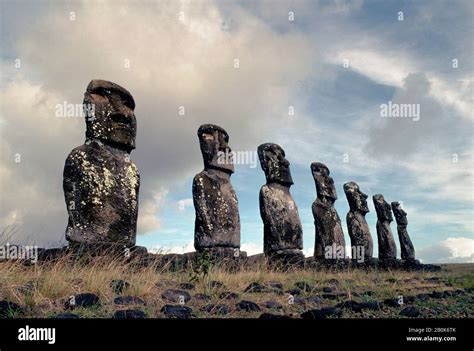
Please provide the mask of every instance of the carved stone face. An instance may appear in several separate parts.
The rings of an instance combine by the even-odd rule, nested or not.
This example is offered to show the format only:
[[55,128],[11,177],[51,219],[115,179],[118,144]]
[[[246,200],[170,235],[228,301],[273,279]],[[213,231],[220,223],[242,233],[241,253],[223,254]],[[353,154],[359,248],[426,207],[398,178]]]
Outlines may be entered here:
[[106,144],[129,152],[135,148],[135,141],[137,125],[136,118],[134,114],[135,103],[131,94],[124,88],[114,83],[103,80],[92,80],[89,84],[84,95],[84,106],[86,114],[86,139],[96,139]]
[[230,174],[234,172],[234,162],[230,147],[228,146],[229,136],[227,132],[222,128],[218,126],[209,124],[205,124],[200,126],[198,130],[198,136],[200,144],[201,152],[203,156],[204,166],[205,170],[211,168],[221,170]]
[[266,143],[258,146],[258,153],[261,166],[262,170],[265,172],[266,178],[268,183],[273,182],[279,183],[284,185],[291,186],[293,182],[290,170],[290,163],[285,157],[285,152],[279,145],[271,143]]
[[398,202],[392,202],[391,205],[393,213],[395,217],[396,221],[398,225],[407,225],[408,223],[407,217],[407,213],[403,210],[400,203]]
[[386,202],[382,194],[375,194],[377,195],[373,195],[373,200],[377,215],[379,221],[385,221],[392,222],[393,218],[391,209],[390,205]]
[[318,198],[325,200],[330,200],[333,204],[337,198],[337,195],[335,187],[333,178],[330,176],[330,172],[327,166],[322,163],[315,162],[311,164],[311,169],[314,180],[315,180],[317,193]]
[[344,191],[346,195],[351,211],[358,212],[365,214],[369,212],[367,201],[368,196],[360,190],[359,186],[354,182],[349,182],[344,184]]

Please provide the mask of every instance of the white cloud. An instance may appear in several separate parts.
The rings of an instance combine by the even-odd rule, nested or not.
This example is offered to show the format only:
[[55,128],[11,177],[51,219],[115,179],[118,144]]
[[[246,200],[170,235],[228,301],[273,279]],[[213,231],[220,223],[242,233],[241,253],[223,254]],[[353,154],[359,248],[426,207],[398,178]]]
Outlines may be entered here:
[[450,237],[436,244],[423,248],[417,252],[417,257],[425,263],[474,263],[474,239],[463,237]]
[[263,253],[263,243],[259,244],[258,244],[251,242],[245,242],[241,244],[241,251],[243,251],[247,252],[248,257],[249,256],[261,253]]
[[153,195],[153,197],[144,201],[140,204],[138,222],[137,229],[139,234],[151,232],[160,228],[160,221],[158,216],[164,205],[166,201],[166,197],[169,191],[166,190],[161,190]]
[[[94,2],[78,1],[73,6],[57,3],[42,12],[24,28],[14,33],[16,46],[14,55],[22,60],[22,67],[16,70],[11,62],[3,62],[5,79],[0,92],[2,104],[0,121],[2,156],[0,163],[2,195],[0,229],[13,222],[18,229],[17,240],[32,234],[40,244],[63,239],[67,218],[62,191],[62,172],[65,158],[72,148],[83,143],[85,124],[81,118],[59,119],[54,117],[54,105],[65,102],[81,103],[84,90],[90,80],[100,78],[113,81],[127,88],[135,98],[138,125],[137,148],[131,155],[141,174],[139,214],[139,232],[148,232],[160,226],[157,214],[162,204],[154,195],[175,185],[182,186],[183,182],[203,168],[196,132],[201,123],[221,124],[229,133],[231,146],[236,150],[252,150],[259,144],[268,123],[279,124],[274,112],[286,110],[290,96],[298,82],[312,74],[311,64],[315,57],[314,46],[308,38],[297,32],[280,35],[249,11],[242,9],[234,11],[231,22],[214,2],[163,2],[137,6],[132,2],[117,3],[113,1]],[[22,153],[23,162],[19,165],[12,163],[16,152]],[[178,106],[185,106],[185,116],[178,116]],[[70,10],[75,10],[76,21],[69,21]],[[240,67],[234,69],[234,59],[239,59]],[[125,59],[130,61],[130,68],[124,68]],[[184,12],[184,22],[179,19],[180,11]]]

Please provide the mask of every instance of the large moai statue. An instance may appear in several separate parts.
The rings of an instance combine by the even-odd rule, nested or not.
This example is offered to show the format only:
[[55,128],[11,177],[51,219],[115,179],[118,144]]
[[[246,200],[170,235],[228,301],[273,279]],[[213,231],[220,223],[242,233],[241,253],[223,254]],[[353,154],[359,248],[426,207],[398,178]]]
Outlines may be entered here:
[[388,259],[396,259],[397,250],[395,242],[392,233],[391,229],[390,224],[393,220],[393,218],[390,205],[386,202],[382,194],[373,195],[373,200],[377,215],[377,221],[376,228],[377,232],[378,242],[379,259],[385,260]]
[[317,194],[317,199],[313,202],[312,209],[315,226],[315,242],[314,257],[319,259],[326,258],[345,258],[345,241],[340,219],[334,205],[337,195],[333,179],[327,166],[322,163],[316,162],[311,164],[312,174],[315,182]]
[[408,234],[407,228],[408,222],[407,218],[407,214],[402,208],[400,202],[392,202],[391,205],[396,221],[397,225],[397,230],[399,238],[401,253],[401,259],[408,261],[415,261],[415,252],[414,247]]
[[266,178],[266,184],[261,187],[259,198],[260,212],[264,227],[264,252],[267,257],[290,259],[305,258],[301,250],[303,248],[302,227],[297,207],[290,193],[290,188],[293,182],[290,170],[290,163],[285,157],[285,152],[278,144],[266,143],[258,146],[258,153],[261,167],[265,174]]
[[84,106],[86,117],[86,140],[84,144],[73,149],[65,161],[63,187],[69,217],[66,233],[66,238],[72,247],[76,245],[93,244],[106,245],[111,244],[130,247],[135,245],[138,207],[138,199],[140,179],[138,170],[134,163],[130,161],[130,153],[135,147],[135,141],[137,124],[134,112],[135,104],[133,97],[126,89],[112,82],[101,80],[91,80],[84,95]]
[[237,198],[230,181],[231,175],[234,171],[234,163],[230,147],[228,145],[229,135],[223,128],[210,124],[200,125],[197,132],[204,163],[204,170],[194,177],[192,189],[196,217],[195,222],[195,236],[194,243],[195,249],[199,252],[207,250],[214,256],[238,256],[240,247],[240,222]]
[[373,243],[369,227],[365,218],[365,216],[369,211],[367,201],[368,196],[361,191],[357,183],[353,182],[348,182],[343,186],[350,208],[349,212],[347,213],[346,220],[352,247],[353,253],[355,248],[363,247],[363,252],[364,258],[370,259],[373,255]]

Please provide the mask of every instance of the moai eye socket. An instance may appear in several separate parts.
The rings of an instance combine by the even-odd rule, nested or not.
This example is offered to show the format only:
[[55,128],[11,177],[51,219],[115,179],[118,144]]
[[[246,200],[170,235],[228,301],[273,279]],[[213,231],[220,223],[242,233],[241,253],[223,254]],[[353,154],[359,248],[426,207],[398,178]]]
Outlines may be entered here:
[[203,133],[203,138],[206,140],[214,140],[214,136],[211,134],[207,133]]

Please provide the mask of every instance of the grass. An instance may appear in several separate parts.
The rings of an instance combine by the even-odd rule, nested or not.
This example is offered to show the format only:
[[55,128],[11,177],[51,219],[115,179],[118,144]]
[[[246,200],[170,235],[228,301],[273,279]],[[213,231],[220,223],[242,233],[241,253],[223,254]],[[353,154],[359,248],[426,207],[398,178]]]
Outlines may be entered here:
[[[195,316],[204,318],[217,317],[199,309],[207,304],[227,304],[231,313],[220,318],[255,318],[264,312],[268,312],[296,317],[305,310],[333,306],[342,301],[349,299],[360,301],[382,300],[437,291],[454,290],[474,287],[474,264],[443,265],[440,272],[430,273],[391,271],[387,272],[354,270],[339,272],[300,270],[285,272],[271,271],[264,267],[255,267],[237,272],[230,272],[224,268],[211,267],[208,273],[193,282],[195,289],[187,291],[193,296],[198,293],[208,294],[212,301],[204,302],[193,298],[186,305],[192,308]],[[180,283],[190,282],[190,272],[176,272],[160,269],[154,266],[139,268],[106,258],[96,258],[86,263],[75,262],[65,257],[56,262],[40,263],[29,266],[13,261],[0,262],[0,300],[8,300],[23,307],[27,318],[48,318],[65,311],[64,304],[71,295],[86,292],[97,294],[101,301],[101,307],[87,308],[77,308],[73,312],[85,318],[110,318],[116,310],[132,308],[138,308],[146,312],[147,316],[153,318],[164,317],[160,311],[165,304],[176,304],[162,299],[161,295],[164,290],[178,287]],[[473,297],[472,293],[458,296],[417,302],[410,304],[419,308],[423,317],[474,317]],[[270,281],[276,281],[283,284],[283,291],[294,288],[296,282],[306,282],[313,287],[312,291],[302,291],[300,298],[323,294],[322,288],[331,288],[333,294],[342,295],[333,300],[325,299],[316,305],[307,302],[303,305],[289,303],[289,294],[276,292],[250,293],[243,292],[251,282],[263,283]],[[114,279],[121,279],[130,283],[130,287],[124,290],[121,294],[139,297],[145,301],[146,306],[117,306],[113,301],[116,296],[109,284]],[[343,318],[378,318],[382,317],[399,318],[400,308],[385,307],[380,310],[366,310],[356,313],[344,309]],[[262,312],[249,312],[237,311],[235,304],[241,300],[255,301],[260,307]],[[284,307],[278,311],[267,310],[263,304],[270,300],[281,303]],[[239,299],[235,300],[220,299],[219,294],[225,291],[229,291],[239,294]],[[221,281],[225,287],[213,287],[210,281]],[[426,280],[435,277],[440,280]]]

